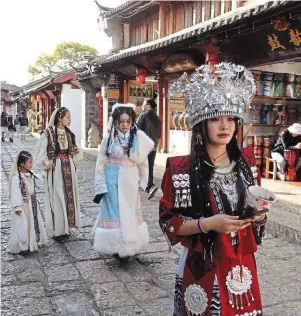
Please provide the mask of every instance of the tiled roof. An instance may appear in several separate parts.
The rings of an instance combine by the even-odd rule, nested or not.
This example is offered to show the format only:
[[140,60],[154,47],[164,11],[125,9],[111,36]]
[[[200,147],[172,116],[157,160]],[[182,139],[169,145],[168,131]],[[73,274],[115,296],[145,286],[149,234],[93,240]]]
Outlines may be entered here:
[[63,77],[73,73],[74,72],[76,72],[72,69],[68,69],[59,73],[49,75],[45,77],[32,82],[17,89],[13,91],[11,91],[12,99],[15,100],[19,99],[19,98],[39,90],[47,86],[51,83],[54,82]]
[[1,90],[11,91],[19,88],[18,86],[11,84],[6,83],[5,81],[1,81],[0,84]]
[[128,48],[105,58],[103,56],[97,57],[92,61],[92,65],[98,66],[113,62],[124,58],[141,54],[152,51],[189,38],[199,35],[205,35],[212,31],[217,30],[235,23],[245,18],[250,18],[254,16],[272,11],[289,3],[293,3],[293,1],[281,0],[268,1],[262,0],[258,0],[249,4],[204,22],[198,24],[175,33],[157,40],[140,45]]
[[131,1],[127,1],[119,6],[108,11],[103,13],[103,16],[106,18],[108,18],[118,13],[121,13],[122,11],[132,9],[137,7],[141,4],[145,4],[148,2],[151,4],[151,1],[138,1],[130,0]]

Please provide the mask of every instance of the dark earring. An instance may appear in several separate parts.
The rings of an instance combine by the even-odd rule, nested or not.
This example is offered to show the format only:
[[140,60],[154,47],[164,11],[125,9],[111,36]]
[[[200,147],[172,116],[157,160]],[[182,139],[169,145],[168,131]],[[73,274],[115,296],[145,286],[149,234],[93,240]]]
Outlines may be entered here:
[[203,144],[203,138],[201,133],[196,133],[196,138],[197,142],[201,145]]

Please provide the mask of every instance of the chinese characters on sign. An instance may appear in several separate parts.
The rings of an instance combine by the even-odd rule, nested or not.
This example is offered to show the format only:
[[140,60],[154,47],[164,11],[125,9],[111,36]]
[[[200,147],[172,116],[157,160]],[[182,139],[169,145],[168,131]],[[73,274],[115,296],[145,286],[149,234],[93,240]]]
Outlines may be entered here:
[[278,28],[280,27],[270,29],[266,34],[269,56],[274,57],[281,55],[286,55],[293,54],[297,52],[301,51],[301,24],[298,20],[298,22],[287,23],[286,26],[288,27]]

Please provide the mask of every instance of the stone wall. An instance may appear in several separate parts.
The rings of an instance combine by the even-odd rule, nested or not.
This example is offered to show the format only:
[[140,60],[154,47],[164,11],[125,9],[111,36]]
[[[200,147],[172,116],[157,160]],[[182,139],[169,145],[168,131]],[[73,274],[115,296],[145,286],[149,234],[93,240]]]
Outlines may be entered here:
[[83,116],[81,122],[81,147],[88,147],[88,142],[87,142],[89,127],[90,129],[90,123],[95,123],[99,129],[99,111],[98,100],[96,97],[96,93],[99,91],[93,87],[88,80],[79,82],[80,86],[83,91],[81,103],[82,110],[81,112]]

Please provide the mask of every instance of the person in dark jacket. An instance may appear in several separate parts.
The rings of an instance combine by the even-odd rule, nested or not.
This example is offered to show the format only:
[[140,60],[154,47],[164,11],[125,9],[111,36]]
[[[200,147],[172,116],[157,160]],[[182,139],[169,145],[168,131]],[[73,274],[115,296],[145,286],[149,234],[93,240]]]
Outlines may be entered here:
[[7,116],[5,112],[2,112],[1,117],[1,129],[2,139],[1,137],[2,142],[5,142],[5,136],[8,132],[8,125]]
[[9,140],[11,142],[13,142],[13,138],[14,126],[13,122],[12,117],[9,117],[7,121],[7,126],[8,130]]
[[20,124],[20,128],[21,140],[25,140],[26,133],[28,128],[29,122],[28,124],[28,119],[23,111],[22,113],[21,111],[21,117],[19,119]]
[[153,198],[158,189],[156,185],[154,184],[153,179],[153,172],[156,153],[158,143],[161,136],[161,121],[158,115],[154,111],[156,104],[153,99],[145,99],[142,108],[143,113],[141,113],[139,117],[137,122],[138,128],[145,132],[154,142],[155,146],[154,150],[150,152],[148,156],[149,170],[149,177],[147,186],[146,191],[149,195],[148,198],[149,200]]
[[[286,175],[285,171],[287,163],[284,157],[284,150],[301,150],[301,124],[295,123],[286,129],[287,130],[282,131],[279,137],[272,150],[271,157],[276,160],[279,172],[277,172],[277,176],[284,182]],[[300,168],[301,164],[301,156],[296,166],[296,172]]]

